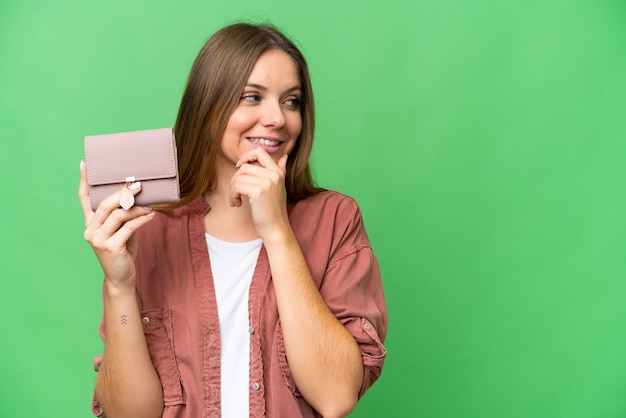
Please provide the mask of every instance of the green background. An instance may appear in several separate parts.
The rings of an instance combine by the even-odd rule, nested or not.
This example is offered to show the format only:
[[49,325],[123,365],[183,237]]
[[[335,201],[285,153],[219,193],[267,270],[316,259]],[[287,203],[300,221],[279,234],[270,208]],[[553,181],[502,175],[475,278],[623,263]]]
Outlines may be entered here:
[[0,417],[88,417],[93,380],[92,357],[102,349],[97,333],[100,310],[101,271],[83,235],[82,217],[76,193],[84,135],[172,126],[190,65],[205,39],[221,26],[239,19],[274,22],[298,42],[311,63],[319,121],[313,160],[316,177],[322,185],[354,196],[361,205],[371,240],[382,269],[389,310],[388,358],[381,378],[360,403],[352,417],[626,417],[626,240],[624,181],[626,173],[626,5],[623,0],[511,0],[269,1],[193,1],[81,0],[29,1],[5,0],[0,3],[0,100],[2,209],[0,223]]

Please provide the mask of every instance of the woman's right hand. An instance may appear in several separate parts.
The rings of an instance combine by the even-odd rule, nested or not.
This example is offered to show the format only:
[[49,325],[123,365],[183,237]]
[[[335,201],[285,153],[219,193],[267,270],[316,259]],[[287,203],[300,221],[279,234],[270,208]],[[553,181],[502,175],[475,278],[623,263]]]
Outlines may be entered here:
[[[83,236],[91,245],[99,261],[104,272],[107,285],[120,289],[134,288],[135,282],[135,267],[134,260],[137,253],[137,246],[135,232],[138,228],[150,221],[155,215],[151,208],[133,207],[128,210],[120,209],[120,197],[122,189],[103,200],[94,213],[91,209],[85,163],[81,161],[80,172],[79,197],[84,215],[86,229]],[[131,186],[131,191],[135,196],[142,188],[138,181]]]

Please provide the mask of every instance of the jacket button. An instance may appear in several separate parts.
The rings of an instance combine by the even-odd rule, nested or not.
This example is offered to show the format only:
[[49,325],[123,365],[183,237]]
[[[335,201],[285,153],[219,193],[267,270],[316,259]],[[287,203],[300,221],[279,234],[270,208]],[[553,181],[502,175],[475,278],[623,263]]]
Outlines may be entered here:
[[258,391],[260,388],[260,384],[256,382],[252,384],[252,389],[256,391]]

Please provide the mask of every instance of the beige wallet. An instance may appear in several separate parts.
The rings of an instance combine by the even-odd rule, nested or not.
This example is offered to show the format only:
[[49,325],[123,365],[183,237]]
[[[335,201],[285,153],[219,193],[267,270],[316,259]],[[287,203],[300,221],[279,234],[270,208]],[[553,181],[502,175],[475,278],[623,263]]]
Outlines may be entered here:
[[141,190],[134,198],[134,205],[147,206],[176,203],[180,200],[177,157],[175,140],[172,128],[165,128],[101,135],[86,136],[84,142],[87,177],[91,206],[94,211],[104,198],[137,181],[141,181]]

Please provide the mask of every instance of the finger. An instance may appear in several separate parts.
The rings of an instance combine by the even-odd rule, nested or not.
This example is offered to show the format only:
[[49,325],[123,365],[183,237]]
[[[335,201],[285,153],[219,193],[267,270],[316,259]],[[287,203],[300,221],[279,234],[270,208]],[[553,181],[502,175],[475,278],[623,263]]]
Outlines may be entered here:
[[112,212],[94,234],[96,237],[95,239],[99,238],[105,240],[113,236],[121,227],[135,219],[154,212],[150,208],[134,207],[129,210],[118,209]]
[[242,204],[242,197],[240,193],[231,190],[231,192],[229,196],[229,203],[231,207],[240,207]]
[[[259,153],[258,149],[247,153],[237,162],[236,166],[238,169],[231,180],[231,191],[229,195],[229,203],[231,207],[240,207],[243,203],[241,194],[234,189],[233,188],[233,184],[237,181],[238,177],[244,173],[262,177],[267,176],[268,169],[262,166],[258,159],[259,157]],[[267,154],[263,149],[259,149],[262,153]]]
[[243,155],[236,165],[239,169],[243,164],[248,163],[258,162],[260,166],[271,169],[271,168],[276,167],[276,163],[274,160],[264,149],[259,147],[252,150]]
[[239,184],[251,184],[256,185],[259,189],[264,190],[269,189],[273,185],[279,183],[280,179],[280,174],[266,170],[265,169],[264,175],[259,176],[253,173],[239,173],[232,178],[231,184],[231,188],[235,188]]
[[[242,174],[237,176],[231,184],[231,191],[230,197],[232,206],[240,206],[242,196],[246,196],[250,199],[256,199],[265,191],[270,189],[275,180],[270,179],[266,176],[259,176]],[[279,174],[273,173],[277,178]]]
[[[237,195],[239,204],[234,204],[231,206],[241,206],[241,202],[244,196],[248,198],[250,202],[254,201],[258,195],[258,185],[254,184],[246,183],[241,183],[237,185],[236,189],[231,192],[233,196]],[[231,197],[231,201],[235,201],[233,197]]]
[[285,177],[286,158],[282,156],[279,162],[282,166],[277,165],[273,165],[273,167],[265,167],[248,163],[243,164],[235,173],[231,179],[231,186],[240,176],[247,175],[271,179],[274,182],[281,182],[281,179]]
[[81,160],[80,165],[80,180],[79,184],[78,195],[81,205],[84,216],[85,225],[88,225],[91,221],[93,217],[94,213],[91,208],[89,196],[89,189],[87,181],[86,168],[85,162]]
[[[230,186],[231,188],[231,192],[237,192],[236,185],[239,183],[249,183],[258,185],[262,190],[266,190],[270,188],[274,185],[279,186],[280,184],[284,184],[284,176],[278,167],[276,171],[256,166],[252,166],[248,164],[244,164],[232,177]],[[232,197],[240,197],[234,195]]]
[[262,166],[257,164],[247,162],[240,165],[239,169],[236,172],[233,176],[233,179],[240,175],[244,174],[257,176],[261,177],[265,177],[268,173],[273,171],[275,172],[279,172],[279,169],[274,170]]
[[237,172],[236,175],[232,177],[229,198],[229,202],[231,207],[240,207],[243,203],[242,199],[242,195],[237,185],[240,180],[238,180],[240,177]]
[[286,169],[288,157],[288,154],[284,154],[279,160],[277,164],[280,170],[282,171],[283,175],[286,175],[287,169]]
[[121,248],[125,247],[127,243],[135,232],[142,226],[151,221],[155,216],[155,212],[152,211],[148,213],[134,218],[126,222],[109,238],[108,243],[112,248]]
[[[120,198],[122,193],[126,187],[126,185],[114,193],[106,198],[100,203],[93,216],[91,222],[97,227],[103,224],[112,212],[120,207]],[[141,182],[134,182],[127,188],[134,194],[132,195],[137,195],[141,190]]]

